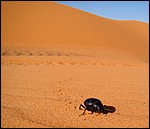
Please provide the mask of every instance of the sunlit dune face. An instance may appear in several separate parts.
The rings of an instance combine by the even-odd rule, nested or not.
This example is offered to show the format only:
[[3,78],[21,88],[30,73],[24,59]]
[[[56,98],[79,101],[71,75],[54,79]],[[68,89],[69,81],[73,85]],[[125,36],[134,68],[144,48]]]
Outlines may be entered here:
[[[70,7],[53,2],[26,2],[12,2],[2,1],[1,9],[2,13],[2,21],[1,25],[2,29],[1,69],[2,80],[1,85],[1,121],[2,128],[47,128],[54,127],[58,128],[65,127],[74,127],[78,128],[83,127],[91,128],[95,127],[102,128],[114,128],[118,127],[133,128],[144,128],[149,126],[149,94],[148,83],[149,79],[148,74],[149,69],[148,65],[148,24],[136,21],[120,21],[108,19],[98,16]],[[86,109],[85,115],[79,108],[80,104],[84,104],[84,101],[88,98],[97,98],[102,102],[103,106],[100,104],[94,106],[98,109],[92,114]],[[95,102],[95,99],[89,100],[87,105]],[[99,110],[102,113],[98,114]]]
[[148,56],[148,24],[140,22],[134,21],[117,21],[104,18],[70,7],[53,2],[2,2],[1,9],[2,7],[2,46],[49,46],[47,47],[54,46],[64,46],[77,47],[81,46],[96,47],[110,47],[122,49],[126,50],[138,55],[142,60],[147,60]]

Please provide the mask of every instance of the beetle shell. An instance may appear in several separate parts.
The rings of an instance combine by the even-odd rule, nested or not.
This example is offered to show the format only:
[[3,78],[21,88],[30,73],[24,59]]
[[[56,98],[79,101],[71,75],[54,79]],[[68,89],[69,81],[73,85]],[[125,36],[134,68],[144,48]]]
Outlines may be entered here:
[[84,111],[80,116],[85,114],[86,109],[87,110],[92,112],[93,115],[93,111],[94,112],[99,114],[100,113],[106,114],[110,112],[111,113],[115,112],[116,111],[115,107],[111,106],[107,106],[102,104],[102,103],[99,99],[95,98],[89,98],[84,101],[84,105],[80,104],[79,109],[82,110],[83,110],[84,107]]
[[92,111],[93,107],[93,103],[94,104],[100,107],[101,109],[103,106],[103,105],[101,101],[99,99],[95,98],[89,98],[84,101],[84,105],[86,106],[88,111]]

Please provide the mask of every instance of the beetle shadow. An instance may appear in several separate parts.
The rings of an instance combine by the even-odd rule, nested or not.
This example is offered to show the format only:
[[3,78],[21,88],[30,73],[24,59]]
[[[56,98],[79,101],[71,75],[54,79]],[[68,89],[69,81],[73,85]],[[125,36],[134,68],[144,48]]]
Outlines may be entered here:
[[[117,109],[113,106],[105,106],[107,107],[107,111],[101,112],[100,114],[103,113],[101,114],[106,114],[107,115],[109,113],[114,113],[116,110]],[[79,117],[83,115],[82,113],[80,116],[79,114]],[[98,117],[100,115],[98,114],[97,114]],[[88,114],[92,114],[94,113],[90,113]]]
[[116,110],[117,109],[113,106],[106,106],[108,110],[107,114],[108,113],[114,113]]

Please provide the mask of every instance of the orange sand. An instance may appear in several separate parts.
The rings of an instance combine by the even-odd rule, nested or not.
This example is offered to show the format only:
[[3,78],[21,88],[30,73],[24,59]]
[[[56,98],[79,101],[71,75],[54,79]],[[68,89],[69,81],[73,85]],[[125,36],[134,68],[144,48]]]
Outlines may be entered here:
[[[1,98],[2,102],[1,107],[1,121],[2,127],[131,127],[149,127],[149,120],[148,79],[148,44],[149,36],[148,31],[149,24],[137,21],[121,21],[113,20],[97,16],[77,9],[53,2],[3,2],[1,6],[2,16],[2,38],[1,65],[2,71],[1,75],[2,87]],[[114,113],[110,113],[106,115],[102,114],[98,115],[96,113],[91,114],[87,110],[85,116],[78,117],[83,111],[78,109],[79,105],[88,97],[94,97],[98,98],[105,104],[109,106],[113,106],[117,109]]]

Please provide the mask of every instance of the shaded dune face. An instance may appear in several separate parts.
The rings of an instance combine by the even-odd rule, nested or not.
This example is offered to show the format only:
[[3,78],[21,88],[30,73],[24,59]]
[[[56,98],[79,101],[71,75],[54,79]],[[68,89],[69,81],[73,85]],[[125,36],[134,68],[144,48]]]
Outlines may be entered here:
[[2,47],[9,46],[15,46],[20,47],[29,46],[51,47],[53,46],[74,47],[78,48],[79,47],[89,47],[93,48],[94,47],[99,48],[103,47],[110,48],[118,48],[123,50],[128,51],[139,57],[142,61],[148,61],[148,24],[142,22],[134,21],[120,21],[108,19],[85,12],[68,6],[63,5],[53,2],[2,2],[1,8],[2,12]]

